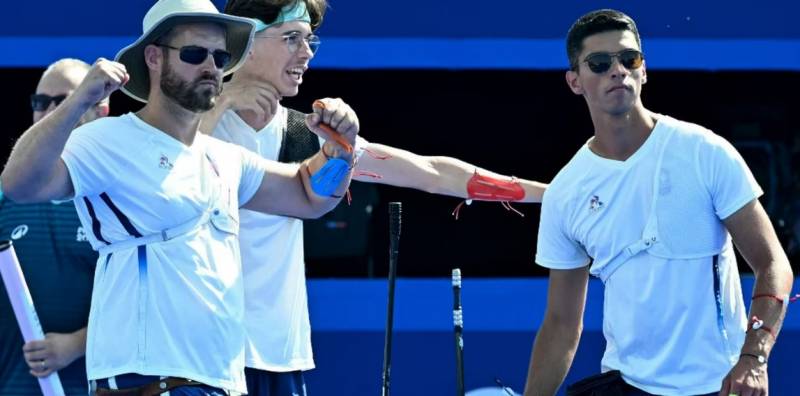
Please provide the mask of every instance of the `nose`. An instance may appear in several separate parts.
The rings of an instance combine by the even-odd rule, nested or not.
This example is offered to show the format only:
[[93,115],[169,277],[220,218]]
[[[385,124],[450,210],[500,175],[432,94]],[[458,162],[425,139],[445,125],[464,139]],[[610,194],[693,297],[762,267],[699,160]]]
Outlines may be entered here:
[[314,57],[314,53],[311,49],[309,41],[305,39],[301,39],[300,42],[301,42],[299,48],[298,46],[297,55],[302,59],[310,59]]
[[626,76],[630,71],[624,67],[620,61],[618,56],[613,57],[611,66],[609,71],[611,78],[618,78]]

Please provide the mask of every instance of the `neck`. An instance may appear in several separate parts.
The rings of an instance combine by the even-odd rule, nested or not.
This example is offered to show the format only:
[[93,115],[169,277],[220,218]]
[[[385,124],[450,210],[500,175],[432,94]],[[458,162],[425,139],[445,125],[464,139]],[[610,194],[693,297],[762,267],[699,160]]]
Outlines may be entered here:
[[150,125],[168,135],[188,146],[192,144],[197,133],[201,118],[201,114],[190,111],[182,107],[172,100],[159,93],[150,95],[147,105],[138,112],[137,116]]
[[[272,120],[275,116],[277,112],[277,107],[273,108],[272,107],[270,112],[263,115],[263,116],[251,110],[237,110],[236,113],[246,124],[256,131],[259,131],[266,127]],[[246,86],[255,81],[239,73],[233,75],[230,84],[234,83]]]
[[622,114],[611,114],[592,111],[591,115],[595,130],[594,138],[589,143],[589,148],[599,156],[611,159],[624,161],[635,153],[646,141],[655,126],[655,120],[651,112],[644,108],[641,103],[637,103],[630,111]]

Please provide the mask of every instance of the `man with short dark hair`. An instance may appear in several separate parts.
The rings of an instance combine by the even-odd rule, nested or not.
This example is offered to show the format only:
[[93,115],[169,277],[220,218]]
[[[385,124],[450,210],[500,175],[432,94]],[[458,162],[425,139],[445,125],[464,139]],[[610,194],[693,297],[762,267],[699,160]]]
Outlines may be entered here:
[[[605,284],[603,326],[606,343],[601,375],[580,384],[586,395],[767,395],[767,360],[781,327],[792,284],[792,270],[758,198],[762,193],[746,164],[730,143],[703,127],[649,111],[643,106],[640,94],[647,77],[638,31],[632,19],[617,10],[598,10],[582,16],[569,31],[566,44],[571,67],[565,77],[572,92],[585,98],[594,126],[594,134],[555,178],[544,195],[536,263],[551,269],[547,310],[534,344],[525,395],[554,395],[567,373],[579,341],[589,274],[599,277]],[[755,287],[750,313],[745,311],[733,243],[755,272]]]

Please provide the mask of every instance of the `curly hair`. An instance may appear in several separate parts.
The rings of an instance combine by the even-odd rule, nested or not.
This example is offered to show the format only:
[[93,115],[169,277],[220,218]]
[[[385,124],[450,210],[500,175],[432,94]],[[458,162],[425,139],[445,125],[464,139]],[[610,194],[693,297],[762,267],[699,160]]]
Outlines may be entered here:
[[327,0],[228,0],[224,9],[224,13],[236,16],[252,18],[256,18],[267,24],[269,24],[275,21],[284,7],[294,5],[301,1],[305,2],[311,20],[310,24],[313,31],[321,25],[328,6]]

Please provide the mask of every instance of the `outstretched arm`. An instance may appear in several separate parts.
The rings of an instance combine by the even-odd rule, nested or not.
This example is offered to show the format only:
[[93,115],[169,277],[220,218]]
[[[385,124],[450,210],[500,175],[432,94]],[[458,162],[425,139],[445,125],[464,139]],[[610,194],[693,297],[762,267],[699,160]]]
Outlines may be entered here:
[[[470,197],[467,188],[468,183],[476,172],[481,176],[487,176],[497,180],[511,182],[512,178],[479,168],[473,165],[452,157],[436,156],[421,156],[408,151],[376,143],[368,143],[365,148],[368,152],[361,156],[356,166],[356,173],[353,178],[359,181],[381,183],[395,186],[412,188],[431,193],[480,200],[486,198]],[[515,179],[524,190],[524,198],[519,202],[541,202],[546,185],[539,182],[520,179]]]
[[15,145],[1,176],[4,194],[14,201],[21,202],[38,202],[68,197],[73,194],[73,188],[66,165],[60,158],[70,133],[75,127],[84,113],[90,108],[127,82],[128,75],[123,65],[100,58],[92,67],[75,92],[67,97],[63,103],[50,114],[24,132]]

